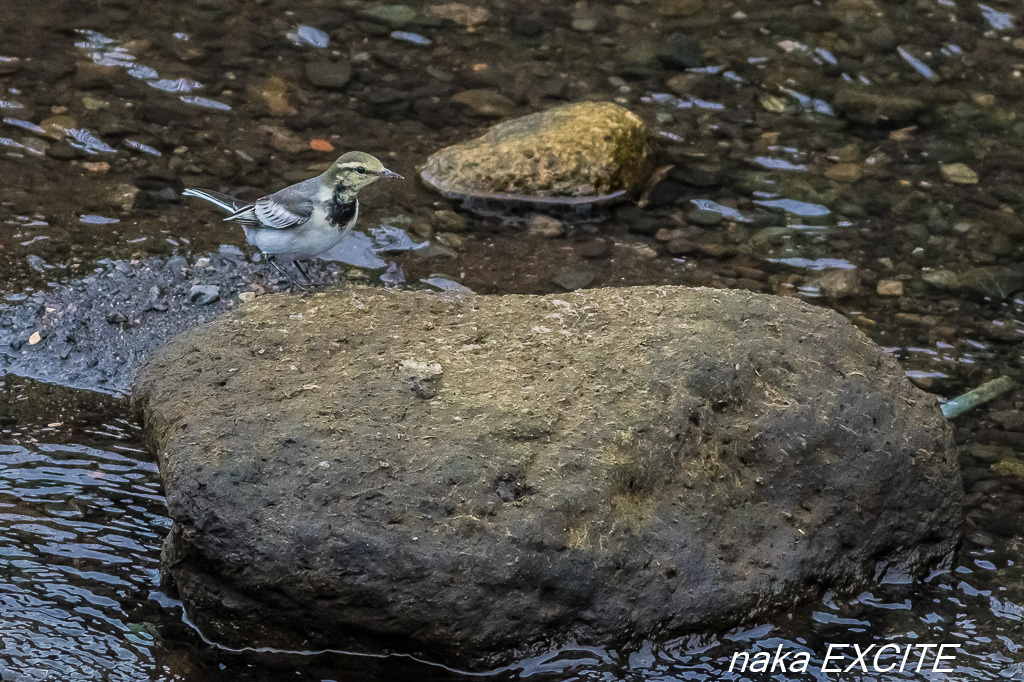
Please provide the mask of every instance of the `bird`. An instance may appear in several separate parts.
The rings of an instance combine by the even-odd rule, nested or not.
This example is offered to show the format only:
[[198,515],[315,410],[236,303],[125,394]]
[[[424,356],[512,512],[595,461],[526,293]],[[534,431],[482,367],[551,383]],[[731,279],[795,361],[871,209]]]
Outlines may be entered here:
[[277,261],[292,262],[308,281],[310,275],[299,263],[323,254],[341,242],[351,231],[358,220],[359,206],[357,195],[360,190],[379,179],[386,178],[405,179],[400,175],[386,168],[380,160],[368,153],[353,151],[342,155],[320,175],[284,188],[250,203],[219,192],[201,189],[186,189],[181,195],[206,200],[229,214],[224,220],[237,222],[242,225],[247,241],[261,251],[274,268],[293,284],[299,285]]

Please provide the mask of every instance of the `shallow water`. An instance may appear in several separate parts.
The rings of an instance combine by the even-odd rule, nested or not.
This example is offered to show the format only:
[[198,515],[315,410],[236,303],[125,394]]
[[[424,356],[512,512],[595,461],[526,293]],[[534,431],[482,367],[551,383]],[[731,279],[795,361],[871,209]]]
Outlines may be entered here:
[[[668,283],[740,288],[796,296],[835,308],[896,355],[914,382],[947,398],[1001,374],[1021,380],[1024,180],[1024,42],[1018,5],[927,0],[887,3],[864,0],[703,3],[678,0],[585,3],[503,2],[440,5],[434,17],[361,2],[148,3],[108,0],[41,10],[38,2],[8,0],[0,5],[0,306],[0,310],[119,259],[182,254],[192,263],[225,244],[243,246],[242,236],[178,195],[187,185],[231,190],[249,198],[309,176],[341,152],[358,146],[409,178],[430,152],[481,131],[498,117],[453,103],[453,95],[470,89],[506,117],[577,99],[617,100],[645,118],[671,170],[646,194],[643,209],[630,206],[560,214],[567,234],[557,239],[526,233],[527,216],[463,215],[463,230],[453,235],[448,202],[412,181],[378,186],[365,193],[363,229],[388,221],[422,239],[436,237],[430,250],[396,256],[384,282],[414,282],[436,275],[483,293],[548,293],[569,281],[596,286]],[[93,680],[461,679],[453,672],[402,659],[223,651],[202,641],[158,584],[159,548],[167,525],[156,471],[125,402],[6,377],[0,390],[0,569],[0,672],[4,679]],[[494,679],[585,680],[750,679],[726,670],[736,651],[806,647],[819,663],[827,643],[942,642],[963,644],[954,675],[892,674],[891,679],[1024,679],[1024,554],[1023,401],[1013,392],[956,422],[968,500],[967,540],[952,565],[919,585],[891,584],[847,601],[832,597],[730,633],[710,633],[624,652],[566,650],[497,674]]]
[[[13,379],[3,386],[4,398],[36,416],[5,427],[0,435],[13,444],[0,446],[0,508],[5,526],[0,534],[3,578],[0,582],[0,672],[6,680],[254,680],[419,679],[452,681],[473,678],[400,658],[385,659],[329,653],[301,656],[261,652],[231,652],[210,646],[183,622],[180,604],[164,595],[159,583],[159,550],[169,522],[165,515],[158,474],[141,443],[137,425],[112,415],[124,404],[110,399],[100,412],[58,390]],[[691,636],[623,652],[571,648],[534,659],[489,677],[496,680],[742,680],[753,676],[728,673],[731,657],[738,652],[784,649],[811,652],[817,669],[828,644],[941,642],[959,644],[957,675],[891,674],[885,679],[943,679],[988,680],[1020,679],[1024,672],[1024,564],[1022,543],[975,531],[965,543],[955,566],[935,571],[924,584],[908,584],[898,579],[848,600],[828,595],[818,602],[767,621],[724,632]],[[770,679],[840,679],[821,675],[816,677],[774,676]],[[882,658],[883,665],[899,664],[899,657]]]

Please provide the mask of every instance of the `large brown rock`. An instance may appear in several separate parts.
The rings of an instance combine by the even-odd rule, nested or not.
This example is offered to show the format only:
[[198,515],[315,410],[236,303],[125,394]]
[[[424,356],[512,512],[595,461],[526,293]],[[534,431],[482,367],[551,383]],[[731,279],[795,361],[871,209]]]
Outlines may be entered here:
[[448,297],[439,294],[357,290],[305,298],[274,295],[177,339],[144,367],[134,393],[163,471],[172,526],[163,566],[197,625],[214,639],[232,645],[405,651],[466,667],[485,667],[563,640],[614,646],[735,623],[813,596],[820,590],[857,591],[887,572],[914,575],[948,554],[958,542],[962,487],[949,431],[934,398],[911,386],[896,362],[837,314],[796,301],[735,291],[644,287],[590,290],[556,296]]

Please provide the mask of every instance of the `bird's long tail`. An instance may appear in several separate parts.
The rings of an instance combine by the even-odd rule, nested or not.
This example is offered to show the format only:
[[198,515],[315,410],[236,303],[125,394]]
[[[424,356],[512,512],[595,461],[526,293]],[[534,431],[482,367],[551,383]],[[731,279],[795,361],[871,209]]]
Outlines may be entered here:
[[209,190],[193,189],[187,189],[182,192],[182,196],[189,196],[203,199],[215,205],[219,208],[230,213],[234,213],[250,205],[249,203],[235,198],[225,194]]

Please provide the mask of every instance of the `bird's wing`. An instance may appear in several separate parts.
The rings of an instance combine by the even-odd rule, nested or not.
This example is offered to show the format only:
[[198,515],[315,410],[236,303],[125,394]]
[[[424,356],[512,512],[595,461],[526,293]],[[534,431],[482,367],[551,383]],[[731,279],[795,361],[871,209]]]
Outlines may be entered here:
[[209,190],[193,189],[187,189],[182,192],[182,196],[201,198],[215,205],[222,210],[232,213],[237,212],[252,205],[249,202],[243,201],[222,193]]
[[318,177],[286,188],[257,200],[254,204],[240,208],[224,220],[235,220],[248,225],[280,229],[288,229],[305,223],[312,215],[320,184]]

